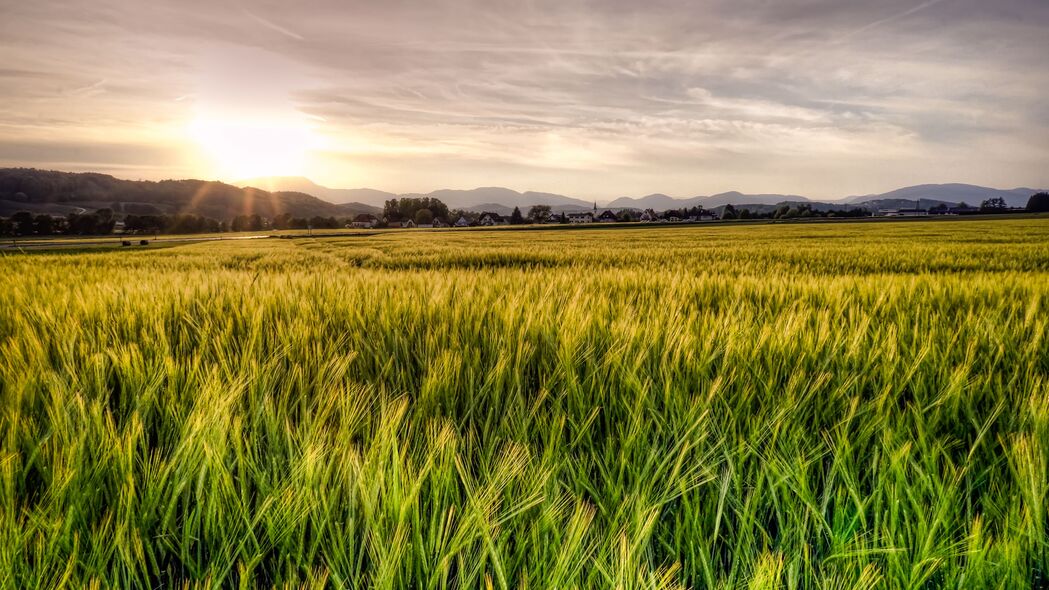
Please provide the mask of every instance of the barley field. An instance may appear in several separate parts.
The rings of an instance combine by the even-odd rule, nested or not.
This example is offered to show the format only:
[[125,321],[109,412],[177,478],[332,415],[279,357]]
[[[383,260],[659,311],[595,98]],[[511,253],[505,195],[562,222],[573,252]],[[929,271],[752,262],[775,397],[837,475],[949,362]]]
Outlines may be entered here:
[[0,588],[789,589],[1046,588],[1049,576],[1049,218],[984,221],[728,226],[610,230],[401,232],[325,239],[272,239],[150,249],[0,254]]

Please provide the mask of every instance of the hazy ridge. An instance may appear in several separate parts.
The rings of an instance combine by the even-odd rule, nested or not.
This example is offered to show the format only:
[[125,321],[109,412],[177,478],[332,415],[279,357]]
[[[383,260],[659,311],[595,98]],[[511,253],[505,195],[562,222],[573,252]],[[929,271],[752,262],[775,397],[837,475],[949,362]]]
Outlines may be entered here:
[[[1022,188],[1002,189],[967,184],[949,183],[945,184],[928,184],[905,187],[884,193],[845,197],[838,199],[818,199],[792,194],[749,194],[733,191],[704,196],[678,198],[659,193],[638,197],[621,196],[603,205],[598,204],[598,209],[653,209],[657,211],[697,206],[711,208],[729,205],[776,205],[784,203],[804,203],[858,206],[864,205],[887,208],[913,206],[920,199],[923,207],[944,203],[953,205],[964,202],[977,207],[985,198],[1002,197],[1010,207],[1024,207],[1029,197],[1041,189]],[[560,194],[528,191],[520,192],[504,187],[483,187],[467,190],[440,189],[425,193],[410,193],[400,194],[372,189],[334,189],[323,186],[301,177],[279,177],[250,181],[263,188],[268,186],[276,190],[294,190],[318,196],[336,203],[354,202],[381,208],[386,200],[401,197],[436,197],[452,208],[507,212],[516,206],[523,209],[535,205],[550,205],[555,211],[562,210],[567,211],[593,209],[595,202]]]
[[[398,194],[370,188],[343,189],[326,187],[301,177],[281,177],[258,179],[232,184],[200,180],[131,181],[94,173],[73,173],[20,168],[0,169],[0,216],[23,210],[60,215],[108,207],[125,214],[162,214],[185,213],[225,219],[249,213],[271,218],[284,213],[300,217],[348,217],[363,213],[379,214],[387,200],[402,197],[436,197],[453,209],[487,211],[507,215],[517,206],[524,212],[533,205],[549,205],[555,213],[594,209],[595,202],[553,193],[514,190],[502,187],[482,187],[466,190],[441,189],[426,193]],[[892,208],[965,203],[976,206],[989,197],[1002,197],[1010,207],[1024,207],[1030,195],[1040,191],[1031,188],[999,189],[963,184],[931,184],[900,188],[886,193],[847,197],[836,200],[819,200],[790,194],[748,194],[732,192],[686,198],[676,198],[658,193],[640,197],[619,197],[597,209],[653,209],[657,211],[698,206],[712,209],[729,205],[762,208],[787,203],[808,203],[815,207],[853,207]]]

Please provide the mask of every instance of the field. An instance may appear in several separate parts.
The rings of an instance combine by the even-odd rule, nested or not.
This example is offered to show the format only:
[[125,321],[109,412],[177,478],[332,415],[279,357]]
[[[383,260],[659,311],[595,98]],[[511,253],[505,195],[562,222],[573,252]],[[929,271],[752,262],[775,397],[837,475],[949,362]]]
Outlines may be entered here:
[[784,589],[1045,588],[1049,576],[1049,218],[1018,220],[521,232],[408,232],[359,237],[208,243],[114,251],[0,254],[0,588],[592,588],[596,589],[717,588]]

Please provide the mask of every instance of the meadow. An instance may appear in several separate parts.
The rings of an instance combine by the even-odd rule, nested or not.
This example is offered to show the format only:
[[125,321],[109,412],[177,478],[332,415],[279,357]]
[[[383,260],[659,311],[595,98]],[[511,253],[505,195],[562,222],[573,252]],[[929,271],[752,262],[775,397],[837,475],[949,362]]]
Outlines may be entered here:
[[599,231],[423,231],[318,239],[274,239],[109,251],[0,253],[0,588],[49,588],[788,589],[1046,588],[1049,574],[1049,218],[985,221],[719,226]]

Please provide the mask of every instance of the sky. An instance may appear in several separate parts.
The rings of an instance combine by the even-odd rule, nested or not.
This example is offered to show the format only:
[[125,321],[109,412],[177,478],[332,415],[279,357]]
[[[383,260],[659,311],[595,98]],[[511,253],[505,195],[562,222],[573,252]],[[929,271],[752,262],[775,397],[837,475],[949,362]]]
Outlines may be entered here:
[[331,188],[368,187],[400,193],[495,185],[603,200],[660,192],[681,198],[733,190],[830,198],[875,193],[920,183],[961,182],[1004,188],[1049,186],[1049,3],[1045,0],[605,0],[368,0],[257,1],[253,0],[0,0],[0,165],[103,172],[134,179],[203,178],[233,181],[270,175],[306,176]]

